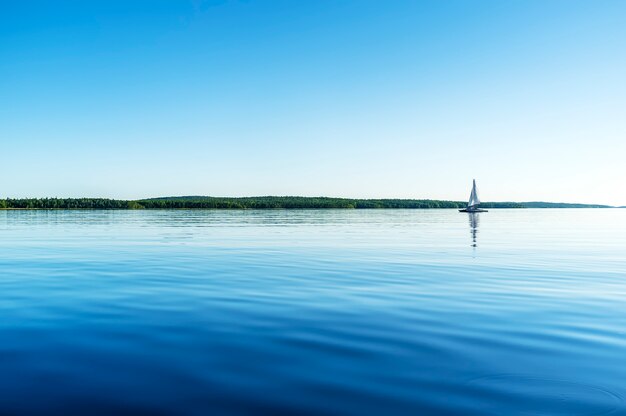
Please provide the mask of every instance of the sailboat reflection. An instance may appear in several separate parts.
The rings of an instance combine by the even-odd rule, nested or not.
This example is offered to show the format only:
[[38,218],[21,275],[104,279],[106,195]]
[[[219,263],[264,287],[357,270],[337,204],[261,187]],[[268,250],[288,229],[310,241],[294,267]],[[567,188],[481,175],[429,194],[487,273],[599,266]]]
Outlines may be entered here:
[[479,218],[480,214],[478,213],[469,213],[468,216],[469,218],[470,230],[472,238],[472,247],[477,247],[477,238],[479,223]]

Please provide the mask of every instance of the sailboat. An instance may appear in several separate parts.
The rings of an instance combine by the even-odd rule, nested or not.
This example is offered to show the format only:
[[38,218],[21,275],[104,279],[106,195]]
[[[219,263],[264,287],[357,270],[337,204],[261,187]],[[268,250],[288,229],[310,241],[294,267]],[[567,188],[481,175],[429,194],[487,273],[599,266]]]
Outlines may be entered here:
[[489,212],[486,210],[478,208],[480,202],[477,191],[475,179],[473,181],[473,185],[469,200],[466,208],[458,210],[461,212],[475,213],[479,212]]

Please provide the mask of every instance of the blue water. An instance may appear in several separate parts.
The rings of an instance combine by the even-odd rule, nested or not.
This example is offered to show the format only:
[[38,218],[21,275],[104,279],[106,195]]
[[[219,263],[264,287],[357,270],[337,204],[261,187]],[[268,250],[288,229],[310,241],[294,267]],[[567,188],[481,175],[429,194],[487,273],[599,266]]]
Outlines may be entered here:
[[0,211],[0,414],[169,414],[182,415],[259,414],[416,415],[438,414],[487,415],[626,415],[626,210],[494,210],[474,217],[451,210],[211,211]]

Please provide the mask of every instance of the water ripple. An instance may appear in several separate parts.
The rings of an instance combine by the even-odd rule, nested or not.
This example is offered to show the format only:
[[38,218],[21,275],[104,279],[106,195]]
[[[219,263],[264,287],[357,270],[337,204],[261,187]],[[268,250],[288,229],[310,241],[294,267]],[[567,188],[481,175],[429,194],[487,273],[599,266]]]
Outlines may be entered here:
[[204,211],[0,211],[0,297],[0,414],[185,414],[251,414],[535,415],[585,415],[626,414],[625,398],[626,362],[626,307],[626,210],[493,210],[474,222],[454,210]]

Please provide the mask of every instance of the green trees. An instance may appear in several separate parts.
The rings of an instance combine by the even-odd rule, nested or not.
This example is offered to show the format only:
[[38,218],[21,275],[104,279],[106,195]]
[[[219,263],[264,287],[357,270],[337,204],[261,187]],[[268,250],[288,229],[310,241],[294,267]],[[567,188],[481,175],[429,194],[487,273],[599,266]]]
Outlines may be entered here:
[[[324,197],[264,196],[258,197],[229,198],[225,197],[177,197],[149,199],[132,201],[126,200],[116,200],[100,198],[58,198],[0,199],[0,209],[85,209],[112,210],[119,209],[123,210],[132,209],[386,209],[421,209],[444,208],[460,208],[465,206],[466,202],[433,200],[393,199],[364,199],[330,198]],[[484,208],[523,208],[524,204],[516,203],[483,203]]]
[[97,198],[44,198],[40,199],[30,198],[28,199],[10,199],[0,200],[0,208],[9,209],[131,209],[129,202],[137,203],[132,201],[126,201]]
[[[466,202],[431,200],[389,199],[358,199],[315,197],[298,197],[288,196],[282,197],[267,196],[261,197],[224,198],[216,197],[175,197],[150,199],[138,201],[146,209],[164,209],[168,208],[181,209],[385,209],[420,209],[443,208],[458,208],[465,207]],[[508,203],[491,203],[490,208],[500,207],[521,208],[522,204]]]
[[143,209],[144,207],[139,203],[135,201],[127,201],[127,209],[135,210],[136,209]]

